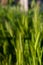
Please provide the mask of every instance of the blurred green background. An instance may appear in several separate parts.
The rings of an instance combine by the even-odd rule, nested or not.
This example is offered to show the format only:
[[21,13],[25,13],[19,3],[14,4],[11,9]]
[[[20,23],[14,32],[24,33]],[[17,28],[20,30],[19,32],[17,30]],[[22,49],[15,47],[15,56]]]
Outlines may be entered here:
[[38,4],[35,4],[35,2],[30,5],[34,5],[35,6],[27,11],[29,12],[21,12],[19,8],[20,7],[14,7],[16,6],[12,7],[7,5],[7,6],[3,8],[3,6],[0,6],[0,65],[43,65],[43,12],[40,11],[40,8]]

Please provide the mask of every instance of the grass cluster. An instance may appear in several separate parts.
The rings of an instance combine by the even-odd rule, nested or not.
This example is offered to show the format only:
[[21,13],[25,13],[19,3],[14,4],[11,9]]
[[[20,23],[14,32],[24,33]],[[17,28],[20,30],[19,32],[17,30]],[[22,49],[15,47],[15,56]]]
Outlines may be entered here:
[[17,9],[15,9],[8,7],[4,8],[0,7],[0,65],[43,65],[43,13],[40,13],[40,10],[38,9],[40,9],[38,5],[35,5],[35,7],[27,12],[28,13],[21,12]]

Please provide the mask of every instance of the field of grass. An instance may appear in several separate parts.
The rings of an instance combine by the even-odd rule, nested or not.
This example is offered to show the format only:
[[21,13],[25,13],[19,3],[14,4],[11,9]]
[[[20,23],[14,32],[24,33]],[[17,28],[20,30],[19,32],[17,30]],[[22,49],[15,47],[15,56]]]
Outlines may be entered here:
[[37,5],[35,5],[33,9],[32,9],[27,12],[21,12],[16,8],[13,9],[13,8],[8,7],[4,8],[0,7],[0,65],[43,65],[43,11],[41,14],[40,9],[41,8]]

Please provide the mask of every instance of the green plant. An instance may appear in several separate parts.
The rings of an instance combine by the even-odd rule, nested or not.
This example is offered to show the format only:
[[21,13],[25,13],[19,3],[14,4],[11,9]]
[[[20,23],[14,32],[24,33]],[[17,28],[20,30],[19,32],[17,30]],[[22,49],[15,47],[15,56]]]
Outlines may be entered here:
[[3,8],[1,6],[0,11],[0,51],[1,49],[0,54],[0,65],[43,65],[42,57],[43,53],[43,45],[42,47],[43,43],[42,45],[43,37],[43,18],[42,20],[43,14],[41,14],[39,10],[40,10],[39,6],[38,5],[34,5],[34,7],[26,13],[21,12],[23,13],[21,13],[19,10],[18,8],[18,10],[14,9],[9,8],[11,7],[7,8],[9,7]]

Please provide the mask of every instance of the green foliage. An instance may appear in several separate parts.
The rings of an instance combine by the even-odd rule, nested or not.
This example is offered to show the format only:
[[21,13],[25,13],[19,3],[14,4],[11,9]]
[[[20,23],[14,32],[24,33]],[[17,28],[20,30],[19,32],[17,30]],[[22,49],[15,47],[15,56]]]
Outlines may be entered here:
[[42,57],[43,53],[43,45],[42,47],[43,43],[42,45],[43,41],[43,14],[41,14],[39,10],[40,10],[39,6],[37,5],[35,5],[35,7],[27,12],[28,13],[23,13],[22,11],[22,14],[19,10],[11,8],[12,7],[7,8],[9,7],[3,8],[1,6],[0,11],[0,51],[1,49],[0,54],[0,65],[43,65]]

